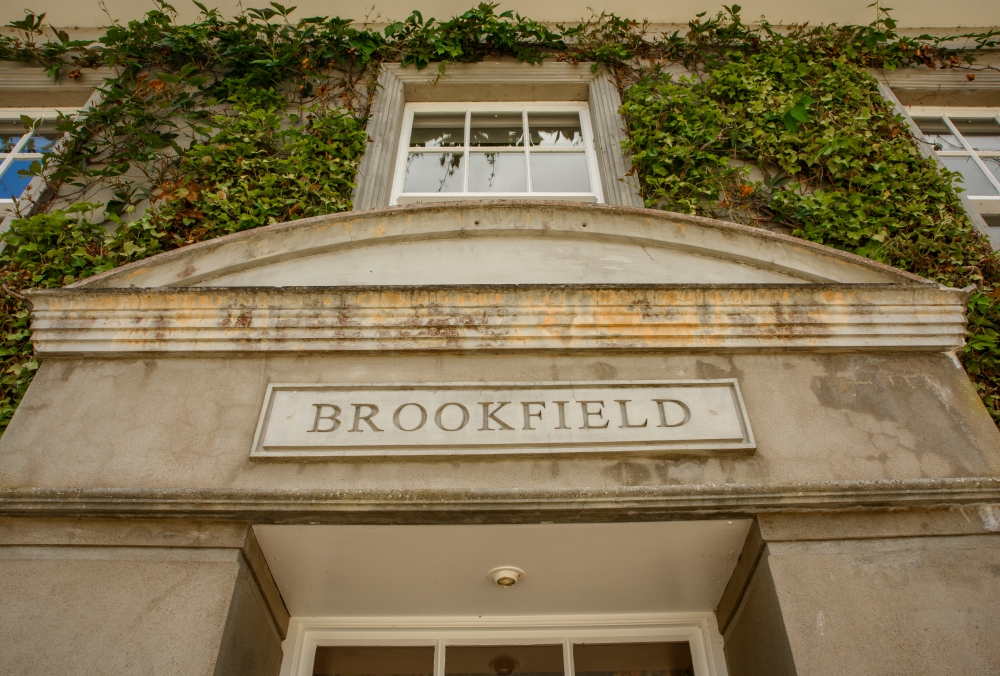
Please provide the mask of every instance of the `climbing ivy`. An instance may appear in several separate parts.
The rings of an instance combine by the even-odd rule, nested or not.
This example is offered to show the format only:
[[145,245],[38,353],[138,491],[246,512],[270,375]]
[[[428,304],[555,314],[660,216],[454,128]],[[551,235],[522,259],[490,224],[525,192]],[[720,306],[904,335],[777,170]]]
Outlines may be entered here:
[[785,230],[796,236],[859,254],[954,287],[975,287],[968,303],[968,338],[962,359],[992,417],[1000,423],[1000,260],[985,237],[974,228],[952,185],[960,176],[944,169],[920,150],[906,123],[880,94],[876,82],[863,66],[904,66],[932,58],[931,65],[960,65],[963,58],[900,39],[879,51],[880,41],[893,37],[891,19],[882,17],[883,30],[833,27],[778,34],[767,26],[747,28],[732,11],[718,23],[730,50],[735,42],[744,48],[724,54],[718,49],[705,49],[701,77],[675,80],[654,68],[625,91],[622,109],[630,135],[624,146],[632,153],[635,175],[647,206]]
[[152,199],[152,207],[139,219],[129,222],[113,217],[120,225],[109,241],[108,249],[120,261],[137,259],[187,244],[259,226],[350,209],[354,175],[367,138],[361,124],[353,117],[332,109],[314,109],[299,115],[283,116],[278,97],[271,90],[241,95],[232,116],[218,115],[213,121],[220,129],[207,141],[193,143],[179,158],[174,179],[163,182]]
[[[954,286],[976,286],[969,303],[969,339],[962,358],[991,413],[1000,421],[1000,269],[995,255],[962,210],[949,174],[923,155],[905,125],[881,96],[866,68],[961,68],[976,76],[975,52],[1000,45],[997,33],[910,37],[898,35],[887,11],[875,6],[876,20],[869,26],[774,27],[764,21],[747,26],[735,4],[713,17],[698,15],[683,32],[656,35],[646,24],[603,13],[573,26],[549,26],[485,3],[445,22],[416,13],[379,31],[341,18],[292,18],[293,9],[277,3],[227,18],[197,2],[202,14],[195,23],[180,24],[172,7],[162,1],[140,21],[112,25],[98,41],[76,40],[47,26],[44,15],[29,15],[0,37],[0,60],[40,64],[52,78],[78,78],[86,68],[110,68],[98,105],[57,125],[73,139],[28,171],[43,177],[57,197],[11,225],[0,260],[4,296],[0,310],[0,430],[6,427],[36,368],[22,289],[57,287],[127,262],[192,243],[266,224],[350,209],[356,171],[367,140],[364,128],[380,64],[392,60],[419,69],[507,56],[532,64],[552,59],[607,67],[621,91],[635,182],[648,207],[700,214],[774,229],[867,256]],[[682,64],[692,76],[678,79],[666,73],[670,64]]]

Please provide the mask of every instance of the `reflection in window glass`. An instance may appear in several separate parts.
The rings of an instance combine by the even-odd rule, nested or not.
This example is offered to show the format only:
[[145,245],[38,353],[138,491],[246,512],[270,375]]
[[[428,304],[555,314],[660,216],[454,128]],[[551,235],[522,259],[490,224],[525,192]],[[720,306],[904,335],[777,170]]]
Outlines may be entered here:
[[658,643],[581,644],[573,645],[574,664],[576,676],[694,676],[690,645],[686,642],[662,642]]
[[463,155],[452,153],[412,153],[408,154],[403,187],[403,192],[422,192],[426,193],[461,192],[463,180]]
[[964,180],[961,184],[957,184],[969,195],[993,196],[998,194],[997,190],[988,179],[972,157],[968,156],[961,157],[945,156],[940,159],[949,170],[960,172]]
[[964,148],[958,139],[951,131],[942,118],[915,118],[914,121],[922,133],[927,137],[928,141],[935,143],[935,150],[949,150],[962,151]]
[[8,168],[0,177],[0,199],[7,199],[19,197],[27,187],[31,180],[30,176],[19,175],[19,171],[27,170],[35,160],[27,159],[29,160],[16,160],[11,163]]
[[480,112],[476,104],[414,104],[406,119],[412,120],[401,153],[400,165],[393,187],[393,202],[411,202],[477,195],[516,198],[537,192],[549,199],[563,195],[575,200],[600,201],[600,184],[594,177],[594,144],[584,138],[588,132],[586,108],[581,104],[536,107],[532,104],[498,104]]
[[586,155],[582,153],[532,153],[530,157],[533,192],[563,192],[567,193],[578,192],[586,193],[591,189]]
[[1000,157],[994,156],[983,156],[981,159],[993,176],[1000,180]]
[[514,113],[475,113],[471,114],[470,133],[470,146],[523,146],[523,124],[521,112]]
[[997,118],[983,114],[973,117],[962,117],[944,113],[941,117],[915,117],[914,121],[927,138],[935,143],[935,148],[942,163],[950,170],[960,172],[962,180],[955,185],[986,216],[1000,210],[1000,123]]
[[516,646],[448,646],[445,652],[445,673],[450,676],[562,676],[564,672],[563,663],[563,650],[561,645],[547,645],[541,646],[520,645]]
[[1000,213],[996,213],[994,214],[983,214],[983,217],[992,234],[1000,240]]
[[989,118],[951,118],[952,123],[973,149],[983,151],[1000,151],[1000,128],[995,119]]
[[0,153],[11,153],[23,136],[23,129],[19,132],[12,133],[8,132],[0,134]]
[[29,153],[41,153],[48,152],[58,138],[59,134],[56,130],[54,122],[43,122],[34,129],[27,143],[20,152]]
[[31,177],[18,175],[19,171],[27,170],[33,162],[39,162],[42,158],[41,154],[50,150],[58,137],[54,122],[41,122],[30,130],[26,130],[23,121],[17,120],[0,120],[0,168],[9,158],[10,162],[0,173],[0,199],[8,200],[19,197],[30,182]]
[[464,145],[465,113],[449,114],[414,113],[413,124],[409,145],[411,147],[460,147]]
[[582,147],[584,142],[578,113],[533,113],[529,112],[528,117],[531,146],[548,147]]
[[313,672],[314,676],[432,676],[434,664],[434,646],[319,646],[316,650]]
[[524,154],[518,153],[475,153],[470,153],[469,162],[468,188],[470,192],[527,192]]

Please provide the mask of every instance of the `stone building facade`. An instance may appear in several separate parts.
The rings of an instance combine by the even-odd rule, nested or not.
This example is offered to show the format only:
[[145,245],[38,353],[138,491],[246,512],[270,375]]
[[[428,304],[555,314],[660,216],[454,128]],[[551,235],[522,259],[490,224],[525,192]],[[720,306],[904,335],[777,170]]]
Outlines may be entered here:
[[[453,68],[439,84],[395,66],[384,71],[353,212],[274,225],[178,249],[56,290],[31,292],[34,340],[42,364],[0,446],[0,673],[312,675],[597,674],[987,674],[1000,672],[1000,435],[956,356],[964,341],[966,294],[854,255],[761,229],[645,209],[628,182],[614,86],[586,65],[486,63]],[[488,111],[582,140],[524,160],[535,194],[493,201],[475,190],[475,117]],[[407,163],[420,133],[438,133],[464,123],[462,198],[437,201],[408,186]],[[885,91],[905,105],[966,86],[958,82],[889,74]],[[962,105],[987,111],[999,83],[982,78]],[[28,92],[30,76],[19,71],[9,88]],[[989,199],[968,206],[990,215]]]

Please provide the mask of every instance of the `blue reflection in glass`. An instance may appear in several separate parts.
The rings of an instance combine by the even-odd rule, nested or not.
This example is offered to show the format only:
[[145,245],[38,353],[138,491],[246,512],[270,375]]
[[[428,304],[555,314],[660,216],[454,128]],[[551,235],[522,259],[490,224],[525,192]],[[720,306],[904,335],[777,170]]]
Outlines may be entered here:
[[20,197],[30,182],[32,177],[19,175],[18,171],[23,170],[27,170],[33,162],[38,160],[16,160],[9,166],[0,178],[0,199],[10,199]]

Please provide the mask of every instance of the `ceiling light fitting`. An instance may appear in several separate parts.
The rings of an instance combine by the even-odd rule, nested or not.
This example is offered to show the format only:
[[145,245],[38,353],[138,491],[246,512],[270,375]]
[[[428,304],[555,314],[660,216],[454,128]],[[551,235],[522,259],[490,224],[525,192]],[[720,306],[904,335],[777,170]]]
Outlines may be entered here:
[[510,566],[502,566],[490,570],[487,574],[487,578],[495,584],[503,588],[510,588],[519,582],[525,575],[524,571],[518,568]]

